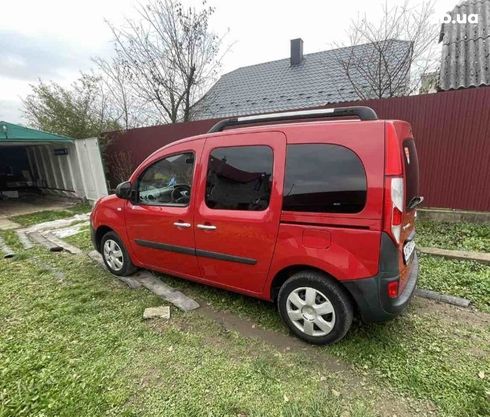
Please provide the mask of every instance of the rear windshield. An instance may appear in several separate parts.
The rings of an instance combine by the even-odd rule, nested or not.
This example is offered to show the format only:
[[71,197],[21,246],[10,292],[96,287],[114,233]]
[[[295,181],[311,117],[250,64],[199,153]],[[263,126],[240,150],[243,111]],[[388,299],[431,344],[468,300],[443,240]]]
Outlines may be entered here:
[[417,153],[414,140],[412,139],[406,139],[403,143],[403,157],[405,169],[406,179],[406,208],[413,198],[419,196],[419,167]]

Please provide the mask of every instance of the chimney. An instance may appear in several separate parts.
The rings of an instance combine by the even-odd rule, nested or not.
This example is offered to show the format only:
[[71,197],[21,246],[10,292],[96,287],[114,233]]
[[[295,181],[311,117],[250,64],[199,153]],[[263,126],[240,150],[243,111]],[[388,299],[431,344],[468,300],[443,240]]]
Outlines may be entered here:
[[292,39],[290,42],[291,53],[290,58],[290,62],[291,66],[295,66],[300,64],[303,60],[303,41],[300,37],[296,39]]

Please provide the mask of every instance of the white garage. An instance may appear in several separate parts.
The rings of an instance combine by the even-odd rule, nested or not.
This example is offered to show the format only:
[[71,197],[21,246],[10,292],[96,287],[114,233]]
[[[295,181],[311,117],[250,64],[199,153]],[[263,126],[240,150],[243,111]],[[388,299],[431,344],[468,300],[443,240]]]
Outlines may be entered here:
[[99,146],[97,138],[81,139],[74,139],[37,130],[6,122],[0,121],[0,212],[2,208],[2,200],[22,198],[25,194],[44,195],[53,195],[83,199],[94,200],[107,194],[107,186]]

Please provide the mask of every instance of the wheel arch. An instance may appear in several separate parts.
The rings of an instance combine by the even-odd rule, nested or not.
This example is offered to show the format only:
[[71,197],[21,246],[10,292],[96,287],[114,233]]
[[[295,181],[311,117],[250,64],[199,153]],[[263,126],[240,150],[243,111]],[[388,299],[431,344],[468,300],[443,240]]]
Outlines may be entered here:
[[325,276],[325,280],[326,279],[334,283],[344,290],[344,291],[349,297],[353,307],[356,312],[358,311],[358,306],[354,298],[351,293],[342,282],[336,278],[331,274],[329,272],[315,266],[310,265],[306,264],[297,264],[295,265],[290,265],[284,268],[277,272],[272,281],[269,289],[270,293],[270,299],[275,303],[277,299],[278,294],[281,287],[287,279],[296,273],[305,270],[318,272]]
[[114,229],[106,225],[101,225],[96,229],[95,234],[95,245],[98,252],[101,252],[101,244],[102,238],[105,234],[109,232],[113,232],[117,234]]

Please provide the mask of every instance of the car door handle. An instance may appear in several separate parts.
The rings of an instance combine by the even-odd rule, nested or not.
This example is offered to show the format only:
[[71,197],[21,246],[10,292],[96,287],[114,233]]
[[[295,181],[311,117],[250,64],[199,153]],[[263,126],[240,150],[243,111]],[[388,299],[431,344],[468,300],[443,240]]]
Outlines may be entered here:
[[174,226],[184,228],[190,228],[191,226],[191,224],[190,223],[180,222],[173,222]]
[[212,225],[198,224],[197,227],[198,229],[207,230],[216,230],[216,226]]

